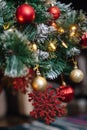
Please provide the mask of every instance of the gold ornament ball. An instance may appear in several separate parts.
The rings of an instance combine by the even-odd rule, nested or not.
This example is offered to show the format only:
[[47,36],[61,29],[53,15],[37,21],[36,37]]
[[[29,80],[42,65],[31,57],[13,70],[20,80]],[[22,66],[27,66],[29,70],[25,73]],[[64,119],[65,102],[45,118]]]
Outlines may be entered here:
[[70,78],[73,82],[78,83],[79,83],[83,80],[84,76],[83,72],[79,69],[75,69],[73,70],[72,70],[70,74]]
[[34,90],[37,91],[45,91],[45,90],[47,86],[47,82],[45,78],[41,76],[36,76],[32,82],[32,84],[31,84]]

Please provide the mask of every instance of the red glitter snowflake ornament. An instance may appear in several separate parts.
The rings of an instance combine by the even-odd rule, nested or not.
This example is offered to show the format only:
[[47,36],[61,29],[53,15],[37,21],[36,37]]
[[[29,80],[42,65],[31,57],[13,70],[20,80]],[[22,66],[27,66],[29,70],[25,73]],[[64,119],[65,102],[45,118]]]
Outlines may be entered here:
[[18,77],[13,79],[13,86],[16,91],[21,90],[21,92],[26,93],[29,82],[30,84],[34,75],[34,71],[30,68],[28,71],[28,74],[24,77]]
[[61,92],[60,94],[58,87],[56,90],[56,88],[52,88],[50,85],[44,92],[40,92],[34,91],[31,93],[29,93],[29,101],[32,101],[33,99],[33,103],[34,109],[35,110],[31,111],[30,115],[34,117],[36,119],[40,119],[44,120],[47,124],[49,124],[54,121],[55,121],[55,117],[60,117],[66,114],[66,110],[65,107],[59,99],[60,97],[62,100],[63,96]]

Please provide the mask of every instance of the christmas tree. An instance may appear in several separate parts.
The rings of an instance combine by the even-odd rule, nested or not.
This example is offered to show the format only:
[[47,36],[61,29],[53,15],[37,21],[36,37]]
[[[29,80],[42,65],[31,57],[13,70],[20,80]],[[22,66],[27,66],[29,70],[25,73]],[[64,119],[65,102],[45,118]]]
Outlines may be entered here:
[[[5,1],[0,0],[0,68],[3,72],[5,76],[12,78],[13,80],[14,89],[18,90],[21,89],[26,92],[26,87],[30,79],[29,74],[32,73],[32,80],[31,84],[33,89],[33,92],[29,94],[29,101],[34,100],[35,102],[33,104],[36,109],[30,113],[36,118],[43,118],[48,123],[54,120],[54,117],[63,115],[65,112],[63,104],[62,106],[62,101],[69,102],[73,97],[74,92],[72,88],[65,83],[63,79],[63,75],[66,76],[68,75],[74,83],[79,83],[83,80],[84,76],[82,71],[78,67],[76,59],[79,55],[82,48],[87,48],[87,19],[86,14],[82,10],[78,11],[74,10],[71,6],[71,3],[66,5],[66,4],[59,1],[53,0],[17,0],[19,1],[3,0]],[[60,88],[55,88],[48,86],[47,80],[49,79],[53,80],[59,77],[61,74],[61,79],[62,83]],[[72,67],[72,62],[74,66],[74,70]],[[68,91],[68,94],[65,93]]]

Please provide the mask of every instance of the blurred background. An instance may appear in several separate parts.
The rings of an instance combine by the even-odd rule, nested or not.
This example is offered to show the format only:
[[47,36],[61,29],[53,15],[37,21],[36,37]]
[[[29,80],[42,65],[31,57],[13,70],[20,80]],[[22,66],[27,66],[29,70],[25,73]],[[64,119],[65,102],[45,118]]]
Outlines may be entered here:
[[74,9],[78,10],[83,9],[81,10],[87,11],[86,1],[76,0],[59,0],[63,3],[67,3],[65,4],[72,3],[72,7],[74,7]]

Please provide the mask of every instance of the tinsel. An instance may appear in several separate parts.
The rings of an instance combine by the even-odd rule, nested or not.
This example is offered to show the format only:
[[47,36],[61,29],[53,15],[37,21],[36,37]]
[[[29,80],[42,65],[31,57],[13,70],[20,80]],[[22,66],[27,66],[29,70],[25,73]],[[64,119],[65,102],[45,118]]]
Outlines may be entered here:
[[29,93],[29,101],[33,101],[34,110],[30,112],[30,115],[34,117],[36,119],[40,119],[44,120],[47,124],[49,124],[54,121],[55,121],[55,117],[60,117],[64,115],[65,115],[66,111],[65,107],[59,99],[64,99],[63,94],[64,93],[59,92],[59,89],[57,88],[52,88],[52,86],[48,86],[44,93],[42,92],[38,92],[34,91],[31,93]]
[[47,59],[49,57],[49,53],[44,51],[38,50],[37,53],[38,54],[40,59],[43,60]]
[[69,57],[73,56],[78,55],[80,54],[80,50],[75,47],[71,48],[68,52],[67,50],[67,56]]
[[6,4],[5,0],[0,0],[0,7],[3,8],[4,8],[4,7]]
[[55,30],[56,29],[52,26],[49,26],[42,23],[43,24],[38,24],[37,27],[37,41],[40,42],[44,43],[44,42],[50,33],[54,32]]
[[[66,66],[66,64],[65,63],[61,61],[63,63],[61,64],[60,65],[60,61],[56,60],[53,65],[52,63],[51,65],[51,61],[50,64],[46,67],[49,68],[49,71],[45,72],[46,77],[52,80],[56,79],[63,71]],[[58,63],[59,63],[59,64],[58,65]]]
[[0,0],[0,26],[3,25],[4,21],[2,15],[2,10],[3,10],[5,5],[6,5],[5,1]]
[[47,73],[47,76],[48,78],[53,80],[54,79],[58,77],[58,74],[59,76],[61,72],[57,70],[55,71],[51,68],[50,72]]

